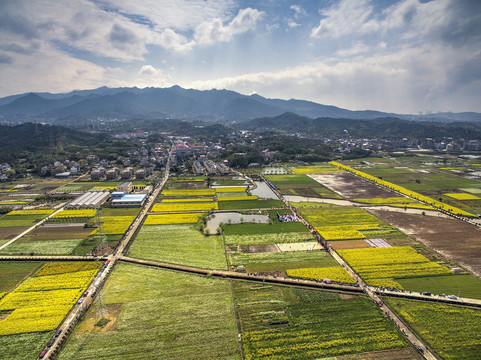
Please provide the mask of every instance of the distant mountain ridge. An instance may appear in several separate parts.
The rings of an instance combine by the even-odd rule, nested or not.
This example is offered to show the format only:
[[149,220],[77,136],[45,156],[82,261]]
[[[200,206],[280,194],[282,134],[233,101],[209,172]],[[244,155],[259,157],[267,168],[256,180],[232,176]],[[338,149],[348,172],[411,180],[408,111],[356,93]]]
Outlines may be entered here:
[[235,128],[257,132],[274,132],[288,134],[298,133],[321,136],[351,136],[355,138],[370,138],[397,139],[405,137],[412,139],[421,139],[430,137],[439,139],[445,137],[472,139],[481,139],[481,124],[470,122],[437,123],[406,120],[394,117],[386,117],[369,120],[365,119],[351,119],[320,117],[315,119],[291,113],[285,113],[278,116],[253,119],[236,125]]
[[481,122],[481,113],[443,113],[424,115],[412,115],[388,113],[372,110],[354,111],[303,100],[292,100],[269,99],[256,94],[247,96],[230,90],[203,90],[185,89],[177,86],[166,88],[112,88],[102,87],[90,90],[78,90],[63,94],[39,93],[27,93],[0,98],[0,119],[5,122],[22,123],[34,120],[60,125],[73,126],[80,120],[92,119],[121,120],[136,118],[173,118],[183,120],[201,120],[209,122],[242,122],[256,118],[277,116],[289,112],[312,118],[324,117],[350,119],[370,119],[391,117],[412,120],[447,121],[466,121]]

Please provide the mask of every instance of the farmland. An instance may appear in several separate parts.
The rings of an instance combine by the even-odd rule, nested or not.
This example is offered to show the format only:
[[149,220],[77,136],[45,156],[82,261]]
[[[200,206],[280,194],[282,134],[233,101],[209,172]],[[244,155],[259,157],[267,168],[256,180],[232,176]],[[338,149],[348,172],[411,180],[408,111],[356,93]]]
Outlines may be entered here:
[[452,273],[448,268],[431,261],[419,254],[412,247],[389,247],[387,248],[375,248],[357,249],[339,250],[338,252],[350,265],[369,285],[402,288],[400,284],[395,281],[395,278],[408,278],[424,276],[443,275]]
[[397,213],[379,210],[371,210],[369,211],[386,222],[402,230],[405,234],[410,235],[430,248],[434,248],[443,253],[448,259],[464,266],[477,275],[481,277],[481,247],[479,243],[479,239],[481,235],[481,229],[470,224],[452,219],[443,217],[425,216],[415,214]]
[[[275,213],[290,212],[281,200],[257,200],[246,191],[247,181],[226,177],[186,177],[171,178],[142,224],[134,234],[125,255],[130,257],[202,268],[257,273],[259,282],[245,282],[200,276],[117,262],[101,293],[77,326],[59,355],[58,359],[241,359],[240,345],[246,359],[290,359],[294,357],[305,359],[335,358],[339,360],[396,359],[419,359],[418,355],[401,334],[368,297],[261,284],[263,274],[305,279],[330,279],[336,282],[355,282],[348,274],[321,246],[332,246],[368,284],[481,299],[481,281],[468,273],[465,260],[478,261],[479,230],[466,222],[433,216],[433,210],[425,217],[387,206],[416,207],[419,203],[327,164],[297,165],[293,174],[267,176],[282,194],[312,196],[325,203],[305,202],[293,204],[303,216],[330,244],[318,244],[301,222],[279,222]],[[3,325],[17,317],[24,323],[0,327],[0,346],[9,359],[34,358],[52,335],[55,328],[87,285],[96,269],[85,269],[49,262],[1,262],[0,267],[0,306]],[[90,253],[99,243],[95,210],[64,210],[46,223],[0,251],[1,255],[36,254],[53,255]],[[430,329],[422,314],[424,309],[393,303],[412,326],[427,341],[444,360],[454,358],[455,351],[439,341],[445,334],[442,320],[436,320],[437,329]],[[138,215],[141,208],[112,208],[106,203],[98,212],[111,252]],[[269,214],[270,224],[248,223],[219,225],[220,235],[206,236],[200,231],[210,210],[237,210],[239,216]],[[0,228],[0,244],[53,212],[54,208],[36,204],[38,210],[22,210],[2,217],[5,226]],[[479,188],[473,181],[465,181],[462,188],[446,188],[430,194],[454,202],[474,203],[478,199],[469,199]],[[465,330],[454,318],[463,320],[479,334],[477,314],[439,308],[438,313],[445,311],[455,314],[449,320],[456,332]],[[46,188],[62,187],[67,193],[89,187],[113,187],[108,182],[68,184],[51,182]],[[468,348],[468,360],[481,350],[478,335],[461,339]],[[97,325],[101,298],[109,318],[106,324]],[[394,161],[384,163],[388,176],[402,175],[406,170],[393,168]],[[463,266],[459,275],[450,270],[457,263]],[[445,248],[457,251],[457,258],[452,258]],[[343,206],[333,204],[350,204],[342,196],[358,204]],[[30,325],[34,331],[16,334],[11,331],[28,331]],[[362,164],[368,171],[378,166]],[[211,188],[224,185],[239,187]],[[237,337],[236,320],[241,338]],[[432,248],[444,252],[438,255]],[[27,316],[37,317],[27,322]],[[11,304],[20,304],[18,310]],[[45,319],[38,320],[40,312]]]
[[41,266],[45,263],[39,262],[23,262],[5,261],[0,263],[0,292],[7,292],[14,289],[18,284],[25,279]]
[[174,224],[196,223],[202,215],[202,213],[185,213],[183,214],[156,214],[148,215],[147,219],[145,220],[144,225],[151,225]]
[[258,209],[277,208],[281,209],[286,207],[283,202],[279,200],[237,200],[239,201],[232,200],[227,201],[222,201],[218,204],[220,210],[239,210]]
[[288,269],[285,274],[290,277],[309,279],[313,280],[320,279],[329,279],[333,281],[340,282],[353,283],[354,281],[344,268],[339,266],[325,266],[327,267],[314,268],[310,268]]
[[2,323],[0,330],[0,335],[7,335],[52,330],[56,329],[70,309],[86,288],[100,267],[98,263],[89,263],[81,264],[73,263],[50,263],[45,265],[33,275],[21,283],[14,291],[7,293],[0,301],[0,310],[7,310],[11,313]]
[[246,268],[246,272],[271,273],[281,273],[289,269],[294,269],[310,267],[315,267],[334,266],[338,264],[332,257],[325,252],[319,251],[300,251],[296,252],[276,252],[254,253],[234,253],[228,254],[229,262],[230,265],[235,266],[244,265]]
[[314,240],[312,236],[309,232],[305,231],[304,232],[274,233],[254,234],[246,235],[242,234],[236,235],[225,235],[225,243],[228,245],[244,246],[251,245],[260,245],[271,244],[290,243],[303,242],[309,240]]
[[195,225],[185,225],[168,225],[146,226],[142,228],[136,237],[128,253],[129,256],[144,259],[199,267],[211,269],[226,269],[226,263],[221,236],[205,236],[199,231]]
[[409,279],[399,279],[397,280],[404,288],[419,292],[426,291],[436,294],[452,294],[463,297],[481,299],[481,280],[469,274],[464,275],[460,274],[458,275],[437,276],[431,277],[421,277]]
[[420,334],[434,351],[439,354],[442,359],[449,360],[472,360],[479,359],[481,344],[481,311],[477,309],[469,309],[450,305],[426,303],[420,302],[390,298],[386,300],[401,317],[419,334]]
[[314,291],[239,282],[233,282],[235,304],[237,305],[241,325],[243,345],[245,359],[291,359],[294,352],[299,359],[316,359],[325,357],[392,349],[399,349],[407,347],[407,343],[388,320],[384,318],[371,302],[361,296],[345,300],[340,299],[339,295]]
[[104,329],[94,326],[96,322],[95,304],[76,328],[58,359],[80,360],[95,359],[219,359],[231,360],[241,359],[237,342],[233,310],[228,282],[224,280],[206,278],[198,276],[127,264],[118,264],[104,288],[104,301],[108,309],[111,325],[107,324]]

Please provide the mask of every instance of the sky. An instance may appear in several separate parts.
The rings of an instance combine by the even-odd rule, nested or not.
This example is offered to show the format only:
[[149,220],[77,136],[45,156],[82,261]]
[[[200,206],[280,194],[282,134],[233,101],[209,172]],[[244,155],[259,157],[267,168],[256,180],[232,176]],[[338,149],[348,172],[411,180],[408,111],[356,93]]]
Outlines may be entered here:
[[245,94],[257,94],[271,98],[308,100],[353,110],[369,109],[407,114],[416,114],[443,111],[481,111],[481,0],[256,0],[66,0],[0,0],[0,97],[27,92],[48,92],[57,93],[101,87],[169,87],[175,85],[203,90],[212,88],[233,90]]

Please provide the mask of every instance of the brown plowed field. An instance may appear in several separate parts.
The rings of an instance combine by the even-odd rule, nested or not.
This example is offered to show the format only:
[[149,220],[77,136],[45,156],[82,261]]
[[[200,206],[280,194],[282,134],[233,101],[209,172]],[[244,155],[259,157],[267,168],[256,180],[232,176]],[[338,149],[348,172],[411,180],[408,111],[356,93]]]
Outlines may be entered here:
[[336,173],[332,174],[321,174],[309,175],[314,179],[323,185],[347,199],[366,198],[385,198],[399,196],[398,194],[379,186],[377,186],[369,182],[349,173]]
[[4,228],[0,228],[0,239],[3,239],[8,240],[12,239],[23,232],[24,231],[28,229],[30,227],[2,227]]
[[367,248],[371,247],[368,243],[363,240],[344,240],[340,241],[334,241],[330,242],[331,247],[336,250],[347,249]]
[[29,233],[19,240],[23,242],[34,241],[56,240],[73,239],[82,239],[88,236],[94,229],[90,228],[85,228],[83,224],[75,223],[68,224],[51,224],[39,227]]
[[369,212],[386,222],[400,229],[400,230],[442,254],[449,259],[467,268],[479,277],[481,277],[481,229],[472,225],[456,219],[402,213],[371,209]]

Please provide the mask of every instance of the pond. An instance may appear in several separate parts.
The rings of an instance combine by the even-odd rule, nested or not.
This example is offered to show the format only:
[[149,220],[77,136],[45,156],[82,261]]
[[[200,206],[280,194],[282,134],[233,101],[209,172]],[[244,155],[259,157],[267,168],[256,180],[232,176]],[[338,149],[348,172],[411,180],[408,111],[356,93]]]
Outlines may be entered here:
[[273,199],[278,200],[279,198],[278,197],[265,182],[261,181],[254,181],[257,187],[257,188],[250,190],[251,194],[263,199]]
[[244,222],[266,223],[270,223],[270,219],[268,215],[249,215],[243,214],[236,212],[223,212],[221,213],[215,213],[210,215],[207,219],[206,229],[208,229],[211,234],[217,233],[216,232],[221,223],[228,224],[236,224]]

